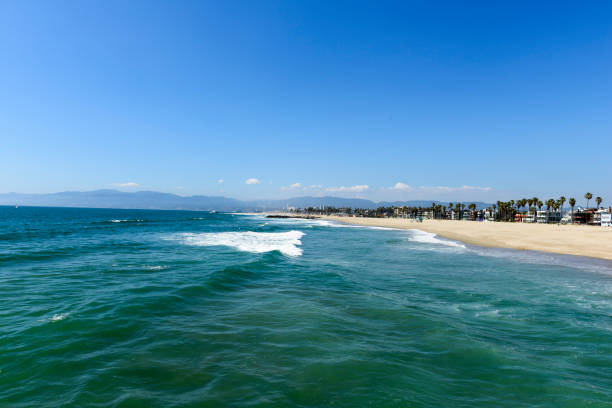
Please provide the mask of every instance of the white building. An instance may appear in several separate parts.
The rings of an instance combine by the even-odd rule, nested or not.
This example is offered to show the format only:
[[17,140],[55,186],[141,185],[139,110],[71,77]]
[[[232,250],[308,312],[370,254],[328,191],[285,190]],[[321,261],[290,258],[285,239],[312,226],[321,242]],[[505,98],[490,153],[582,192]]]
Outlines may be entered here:
[[548,211],[539,210],[536,214],[536,219],[537,223],[547,223],[548,221]]
[[601,210],[600,214],[600,218],[601,226],[603,226],[610,227],[612,223],[612,214],[607,210]]
[[573,223],[572,216],[571,212],[567,212],[562,218],[560,222],[562,223],[560,224],[571,224]]
[[528,212],[527,217],[525,217],[523,222],[531,223],[535,223],[537,220],[537,216],[535,212]]

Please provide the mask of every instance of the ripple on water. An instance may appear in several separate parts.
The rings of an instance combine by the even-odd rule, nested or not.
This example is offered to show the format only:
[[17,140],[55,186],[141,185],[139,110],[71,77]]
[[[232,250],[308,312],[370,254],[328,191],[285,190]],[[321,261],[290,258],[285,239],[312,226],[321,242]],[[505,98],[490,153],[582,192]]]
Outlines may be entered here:
[[[7,216],[0,207],[0,223],[10,223],[20,238],[0,241],[0,341],[0,405],[49,407],[64,406],[341,406],[387,406],[540,407],[607,406],[612,399],[612,387],[609,380],[612,364],[611,277],[582,264],[530,253],[527,258],[445,242],[434,236],[405,231],[333,226],[318,222],[287,223],[221,214],[128,210],[26,209],[19,217]],[[35,223],[36,231],[22,224]],[[299,248],[300,256],[287,254]],[[107,220],[137,220],[115,223]]]

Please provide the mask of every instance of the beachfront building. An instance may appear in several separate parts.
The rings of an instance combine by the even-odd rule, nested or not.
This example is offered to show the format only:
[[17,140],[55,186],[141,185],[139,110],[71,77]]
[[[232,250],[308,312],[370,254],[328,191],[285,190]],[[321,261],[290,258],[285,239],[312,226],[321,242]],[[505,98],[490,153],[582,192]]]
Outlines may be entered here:
[[523,222],[531,223],[535,223],[537,220],[537,216],[536,212],[531,211],[527,213],[525,219],[524,218]]
[[475,211],[475,220],[478,221],[483,221],[484,219],[484,211],[482,210],[479,210]]
[[589,225],[606,226],[610,226],[610,216],[611,212],[610,209],[600,208],[593,212],[592,216],[588,222]]
[[606,209],[600,211],[600,224],[601,226],[610,227],[612,223],[612,214],[610,210],[611,209],[604,210]]
[[485,221],[495,221],[496,219],[496,214],[495,210],[491,209],[492,208],[488,208],[484,210],[484,215],[483,217]]
[[572,214],[571,212],[567,212],[562,218],[560,222],[562,223],[560,224],[570,224],[573,222],[572,218]]
[[574,213],[573,223],[580,224],[585,224],[587,219],[587,215],[586,212],[580,211]]
[[528,222],[526,221],[527,217],[527,214],[525,213],[516,213],[514,216],[514,222]]
[[462,213],[461,219],[467,221],[472,220],[473,218],[473,214],[471,210],[463,210]]
[[607,211],[606,210],[602,208],[598,208],[600,209],[591,209],[587,210],[587,222],[589,225],[593,225],[600,226],[602,222],[601,216],[603,212]]
[[592,211],[588,223],[590,225],[595,225],[600,226],[601,224],[601,215],[600,211]]
[[548,222],[551,223],[560,223],[560,222],[562,218],[562,212],[558,211],[549,211],[548,218]]
[[562,217],[560,212],[551,211],[547,210],[541,210],[537,211],[536,216],[537,223],[556,223],[560,222]]
[[601,226],[601,213],[606,211],[603,209],[598,210],[594,209],[584,209],[578,206],[578,209],[574,212],[573,223],[578,224],[584,224],[596,226]]

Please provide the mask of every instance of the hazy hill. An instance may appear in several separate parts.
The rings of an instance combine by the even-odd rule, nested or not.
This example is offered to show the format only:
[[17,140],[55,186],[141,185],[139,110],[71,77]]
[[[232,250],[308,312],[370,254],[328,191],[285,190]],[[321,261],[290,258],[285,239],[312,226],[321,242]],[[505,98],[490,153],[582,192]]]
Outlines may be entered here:
[[[432,201],[422,200],[416,201],[376,202],[370,200],[334,197],[300,197],[278,200],[265,200],[243,201],[221,196],[194,196],[184,197],[173,194],[149,191],[129,192],[123,192],[115,190],[96,190],[83,192],[74,191],[46,194],[30,194],[10,193],[0,194],[0,205],[45,206],[105,208],[146,209],[201,210],[235,211],[270,210],[282,209],[288,206],[298,208],[328,206],[362,208],[376,208],[382,206],[430,206]],[[477,202],[479,208],[489,204]],[[444,205],[446,202],[436,202]]]

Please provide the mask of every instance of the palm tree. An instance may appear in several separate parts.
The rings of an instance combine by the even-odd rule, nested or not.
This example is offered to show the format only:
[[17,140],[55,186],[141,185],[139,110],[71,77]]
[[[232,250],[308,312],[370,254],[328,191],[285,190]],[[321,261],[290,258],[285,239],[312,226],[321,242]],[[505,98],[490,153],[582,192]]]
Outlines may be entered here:
[[541,210],[542,206],[543,206],[543,202],[538,199],[537,202],[538,209]]
[[603,201],[601,197],[597,196],[599,197],[596,197],[597,208],[599,208],[600,205],[602,201]]
[[569,199],[569,204],[571,208],[571,213],[572,221],[573,223],[574,217],[573,219],[574,211],[574,207],[576,203],[575,197],[574,199],[573,197]]
[[589,192],[587,192],[584,196],[587,201],[587,210],[589,207],[589,202],[591,198],[592,200],[592,194]]
[[532,206],[534,202],[534,200],[532,199],[527,199],[528,207],[529,205],[528,212],[532,211],[531,210]]
[[470,216],[470,220],[475,219],[472,217],[475,217],[475,212],[476,204],[472,203],[471,202],[468,206],[468,207],[471,211]]
[[553,199],[548,199],[546,202],[547,210],[550,211],[551,209],[555,204],[555,200]]
[[562,195],[559,199],[560,205],[561,210],[563,210],[563,206],[566,200],[567,199],[563,196]]
[[535,207],[537,207],[539,200],[537,197],[533,197],[532,199],[534,208],[534,213],[535,211]]

